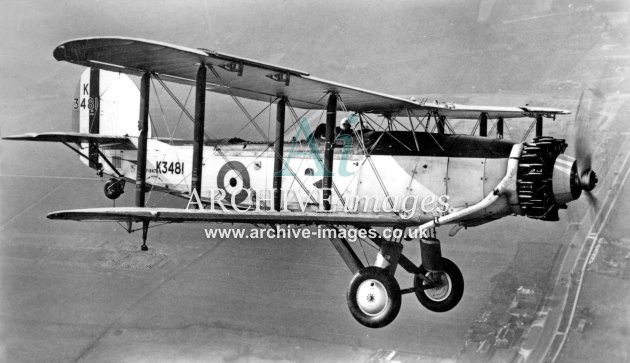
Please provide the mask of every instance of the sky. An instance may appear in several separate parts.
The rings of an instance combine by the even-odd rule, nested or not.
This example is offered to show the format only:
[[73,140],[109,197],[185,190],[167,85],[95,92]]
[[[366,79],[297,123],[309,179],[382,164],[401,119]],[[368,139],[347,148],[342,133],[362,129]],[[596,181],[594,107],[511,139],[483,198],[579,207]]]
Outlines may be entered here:
[[[70,39],[92,36],[125,36],[149,39],[196,48],[207,48],[307,71],[313,76],[385,93],[400,95],[450,95],[445,100],[467,102],[470,94],[491,95],[483,101],[491,105],[505,105],[503,95],[507,94],[512,102],[530,103],[542,99],[542,107],[550,99],[558,96],[576,98],[583,85],[575,77],[575,66],[591,45],[600,40],[601,20],[579,7],[589,1],[538,0],[526,5],[514,0],[480,1],[451,0],[439,1],[295,1],[59,1],[2,1],[0,5],[0,44],[3,50],[0,54],[0,133],[4,135],[32,131],[69,131],[72,98],[83,67],[54,60],[52,52],[56,45]],[[236,135],[235,117],[242,118],[232,101],[224,96],[208,95],[207,126],[215,128],[214,136],[251,138],[256,135],[247,129],[243,135]],[[179,88],[176,93],[183,97],[188,90]],[[151,112],[154,118],[161,118],[154,107]],[[176,105],[169,104],[166,110],[176,110]]]

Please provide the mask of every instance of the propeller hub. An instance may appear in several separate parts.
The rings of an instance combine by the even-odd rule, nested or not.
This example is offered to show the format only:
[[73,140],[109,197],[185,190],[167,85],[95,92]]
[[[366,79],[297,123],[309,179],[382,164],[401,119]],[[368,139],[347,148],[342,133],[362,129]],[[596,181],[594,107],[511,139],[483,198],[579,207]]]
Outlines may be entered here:
[[588,170],[584,172],[583,172],[580,177],[580,185],[583,190],[588,192],[592,191],[595,187],[598,181],[598,179],[596,173],[592,170]]
[[578,165],[579,161],[572,157],[565,154],[560,154],[555,160],[552,178],[552,184],[555,201],[560,205],[563,205],[571,201],[579,198],[583,191],[588,193],[594,189],[598,181],[596,173],[590,169],[582,171]]

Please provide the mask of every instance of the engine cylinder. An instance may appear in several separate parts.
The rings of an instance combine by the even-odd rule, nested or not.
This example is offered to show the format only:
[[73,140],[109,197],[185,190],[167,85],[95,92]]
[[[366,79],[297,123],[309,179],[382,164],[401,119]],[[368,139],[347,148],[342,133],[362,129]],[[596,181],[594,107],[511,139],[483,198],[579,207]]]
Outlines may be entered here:
[[566,192],[570,193],[570,184],[565,185],[567,181],[561,178],[557,188],[561,202],[557,201],[554,192],[553,177],[557,158],[563,153],[567,146],[565,140],[548,137],[539,137],[530,142],[524,143],[523,151],[519,160],[519,166],[517,174],[517,193],[520,205],[525,215],[531,218],[552,221],[558,221],[558,209],[565,204],[561,201],[566,199]]

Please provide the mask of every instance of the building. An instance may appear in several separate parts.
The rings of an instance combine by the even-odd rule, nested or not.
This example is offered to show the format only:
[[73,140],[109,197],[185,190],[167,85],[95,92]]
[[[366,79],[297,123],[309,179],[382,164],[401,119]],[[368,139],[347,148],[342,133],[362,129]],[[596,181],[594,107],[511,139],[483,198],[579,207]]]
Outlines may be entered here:
[[538,303],[542,295],[542,293],[538,287],[532,287],[520,286],[517,290],[515,298],[517,302],[519,307],[535,307]]

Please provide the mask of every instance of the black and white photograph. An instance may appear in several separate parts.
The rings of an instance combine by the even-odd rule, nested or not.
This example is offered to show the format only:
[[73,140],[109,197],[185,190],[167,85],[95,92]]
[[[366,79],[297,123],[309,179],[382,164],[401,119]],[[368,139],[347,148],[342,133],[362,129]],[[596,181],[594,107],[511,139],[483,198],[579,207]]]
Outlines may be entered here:
[[630,362],[630,129],[630,3],[626,0],[350,0],[346,1],[228,0],[103,0],[0,1],[0,266],[0,362],[558,362]]

